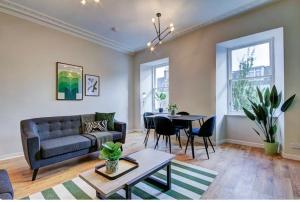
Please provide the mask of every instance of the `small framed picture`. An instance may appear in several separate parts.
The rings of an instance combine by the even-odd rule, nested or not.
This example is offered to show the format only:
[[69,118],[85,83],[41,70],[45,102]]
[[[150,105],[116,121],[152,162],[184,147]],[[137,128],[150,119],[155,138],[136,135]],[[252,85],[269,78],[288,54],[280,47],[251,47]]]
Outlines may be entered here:
[[59,100],[66,100],[70,101],[81,100],[83,99],[83,67],[81,66],[64,63],[58,62],[56,64],[56,87],[57,85],[56,94],[56,99]]
[[88,96],[99,96],[100,94],[100,77],[95,75],[93,75],[85,74],[85,95]]

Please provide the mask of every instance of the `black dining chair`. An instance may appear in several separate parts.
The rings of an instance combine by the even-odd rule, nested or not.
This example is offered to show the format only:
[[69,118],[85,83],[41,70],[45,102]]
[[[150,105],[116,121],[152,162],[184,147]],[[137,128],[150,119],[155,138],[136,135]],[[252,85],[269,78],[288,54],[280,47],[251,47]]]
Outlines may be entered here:
[[194,138],[195,136],[202,137],[205,146],[206,152],[208,158],[209,160],[208,147],[208,140],[210,144],[214,152],[215,152],[215,150],[211,141],[210,138],[213,134],[215,126],[216,117],[214,116],[205,121],[200,128],[193,128],[190,136],[188,136],[187,145],[186,143],[185,153],[186,153],[189,142],[191,142],[192,146],[192,149],[194,149],[193,145],[194,143]]
[[[184,131],[187,137],[188,135],[187,131],[189,127],[189,121],[181,120],[173,120],[173,123],[175,127],[179,130],[179,137],[180,135],[180,131],[183,130],[184,130]],[[183,112],[178,112],[177,115],[191,115],[187,112],[181,111]]]
[[[178,135],[179,130],[175,128],[175,127],[170,119],[165,117],[164,117],[159,116],[154,118],[155,132],[156,132],[158,136],[155,146],[154,150],[155,149],[156,149],[158,145],[159,140],[161,136],[161,135],[166,137],[166,138],[169,143],[169,150],[171,154],[171,136],[174,135]],[[180,148],[182,148],[180,139],[180,135],[178,138]]]
[[[150,112],[146,112],[143,114],[144,126],[147,131],[146,134],[144,141],[145,146],[146,148],[149,137],[151,129],[155,130],[153,129],[155,129],[154,122],[154,118],[147,118],[147,116],[150,116],[155,114]],[[155,138],[156,134],[155,131],[154,133],[155,133],[154,136]]]

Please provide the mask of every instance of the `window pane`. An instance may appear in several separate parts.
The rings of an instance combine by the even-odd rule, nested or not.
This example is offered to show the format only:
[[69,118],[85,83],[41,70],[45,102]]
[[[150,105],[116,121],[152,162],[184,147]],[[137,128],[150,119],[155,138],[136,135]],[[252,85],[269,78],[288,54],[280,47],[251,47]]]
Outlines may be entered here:
[[[154,106],[153,106],[156,111],[160,108],[167,109],[169,101],[169,67],[167,66],[161,66],[163,67],[158,67],[154,68],[154,86],[153,90]],[[157,99],[156,100],[156,96],[157,92],[158,94],[162,93],[166,95],[166,99],[165,99],[161,101]]]
[[168,80],[169,80],[168,75],[168,66],[165,66],[161,67],[155,68],[155,86],[156,84],[155,88],[167,88],[169,83]]
[[256,87],[259,87],[263,92],[268,86],[270,89],[272,81],[272,77],[265,77],[263,78],[258,78],[239,80],[235,80],[231,81],[231,107],[230,111],[242,111],[243,106],[244,107],[249,110],[251,110],[249,99],[253,101],[258,102],[258,98],[257,94]]
[[244,48],[232,50],[231,55],[232,53],[231,57],[232,71],[238,71],[244,68],[242,65],[248,64],[246,65],[253,67],[251,68],[260,67],[264,67],[269,66],[271,65],[270,58],[270,43],[268,42],[269,43],[257,44],[259,45],[249,46]]

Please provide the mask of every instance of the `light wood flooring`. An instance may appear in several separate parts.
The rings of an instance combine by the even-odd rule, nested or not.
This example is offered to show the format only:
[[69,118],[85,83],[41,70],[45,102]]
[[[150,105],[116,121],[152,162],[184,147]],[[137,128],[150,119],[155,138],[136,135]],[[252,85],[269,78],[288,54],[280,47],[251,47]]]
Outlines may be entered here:
[[[212,153],[212,149],[210,147],[210,158],[208,161],[203,146],[199,144],[195,147],[196,151],[195,153],[196,159],[192,159],[190,147],[186,155],[183,148],[181,151],[174,138],[172,141],[172,153],[176,154],[176,159],[182,161],[200,166],[217,171],[219,173],[215,180],[203,196],[204,199],[300,199],[300,162],[284,159],[279,156],[271,157],[264,155],[262,149],[245,146],[230,144],[224,144],[216,148],[216,153]],[[23,157],[0,161],[0,169],[7,169],[13,184],[15,192],[15,198],[18,199],[43,190],[78,176],[79,173],[93,168],[101,161],[97,159],[97,152],[86,156],[70,160],[40,169],[37,180],[33,182],[31,180],[32,173]],[[143,143],[144,134],[138,133],[129,133],[127,137],[126,143],[124,147],[124,153],[129,154],[144,148]],[[148,148],[153,148],[154,142],[152,134],[149,139]],[[168,151],[163,141],[159,146],[159,150]],[[183,146],[186,146],[184,141]]]

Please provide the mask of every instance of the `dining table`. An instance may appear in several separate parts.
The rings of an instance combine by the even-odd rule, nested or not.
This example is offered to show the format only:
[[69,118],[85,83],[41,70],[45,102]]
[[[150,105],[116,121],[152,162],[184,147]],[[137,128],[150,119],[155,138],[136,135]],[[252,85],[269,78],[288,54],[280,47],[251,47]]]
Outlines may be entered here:
[[204,115],[173,115],[166,113],[155,113],[152,115],[146,116],[146,118],[147,122],[152,121],[153,121],[155,117],[162,116],[170,119],[171,121],[176,120],[187,121],[189,126],[188,135],[189,135],[186,147],[187,148],[190,139],[192,149],[192,153],[193,159],[195,158],[194,149],[194,137],[192,134],[192,128],[193,130],[192,124],[194,121],[198,121],[200,125],[200,128],[203,123],[204,123],[204,119],[208,116]]

